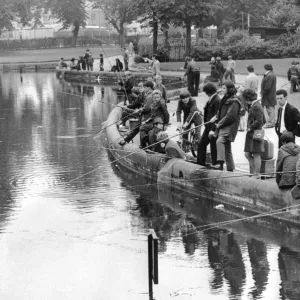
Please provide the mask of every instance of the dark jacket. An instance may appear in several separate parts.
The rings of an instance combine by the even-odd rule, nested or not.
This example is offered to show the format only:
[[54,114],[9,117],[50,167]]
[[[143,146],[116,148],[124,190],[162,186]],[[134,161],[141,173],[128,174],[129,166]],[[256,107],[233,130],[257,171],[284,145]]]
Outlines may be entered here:
[[276,165],[276,172],[283,172],[283,174],[276,174],[276,181],[278,185],[280,188],[287,187],[291,187],[295,185],[296,184],[295,180],[296,180],[296,172],[286,173],[284,172],[295,171],[296,171],[296,165],[298,161],[300,152],[300,147],[297,145],[293,143],[288,143],[284,145],[279,149],[278,154]]
[[162,119],[165,125],[167,125],[169,124],[169,120],[170,118],[169,113],[167,109],[167,107],[165,103],[164,99],[162,99],[155,105],[156,106],[152,105],[151,110],[151,115],[150,120],[152,120],[152,121],[157,117],[163,118]]
[[233,96],[228,98],[226,98],[226,94],[221,101],[220,103],[220,107],[218,113],[218,121],[217,126],[218,136],[226,136],[228,140],[232,142],[234,141],[237,134],[240,120],[240,114],[241,104],[237,96]]
[[192,60],[192,61],[189,62],[187,66],[187,71],[186,69],[185,75],[191,74],[195,72],[200,72],[200,68],[197,62],[196,62]]
[[[212,99],[205,104],[204,109],[204,123],[206,123],[210,121],[213,116],[217,115],[219,109],[220,101],[221,100],[218,94],[216,94]],[[215,124],[209,123],[205,125],[205,128],[210,131],[211,130],[215,131]]]
[[268,106],[266,107],[272,106],[276,106],[277,103],[276,98],[276,76],[273,71],[270,71],[266,74],[265,74],[262,80],[261,85],[262,107],[263,106]]
[[247,132],[246,136],[244,152],[256,153],[259,153],[264,151],[264,141],[260,141],[254,140],[253,139],[254,130],[261,130],[266,121],[263,108],[260,102],[258,101],[253,104],[249,110],[248,120],[247,125],[247,129],[249,129]]
[[183,122],[188,122],[189,124],[195,112],[200,112],[197,106],[196,101],[196,100],[190,97],[190,98],[187,104],[183,104],[185,103],[180,99],[178,102],[178,104],[176,114],[177,118],[177,122],[181,122],[181,112],[183,112]]
[[224,66],[222,62],[217,60],[215,64],[216,71],[218,72],[220,76],[224,74],[225,70]]
[[[161,153],[165,153],[164,149],[161,147],[160,143],[157,144],[157,134],[163,130],[156,127],[154,127],[148,134],[149,144],[151,147],[151,150],[157,152]],[[151,146],[154,144],[156,144],[157,145]]]
[[157,89],[161,91],[162,95],[162,97],[165,101],[167,104],[167,92],[166,87],[162,84],[159,86],[156,85],[155,89]]
[[276,120],[275,129],[277,135],[280,135],[281,123],[281,118],[284,117],[284,121],[286,129],[291,132],[295,134],[293,135],[300,136],[300,114],[297,108],[292,105],[288,103],[287,102],[284,115],[285,116],[280,116],[280,110],[278,113],[277,122]]
[[145,96],[144,97],[144,92],[142,93],[140,93],[137,98],[136,98],[132,104],[127,105],[127,108],[132,109],[137,109],[141,108],[144,104]]
[[174,158],[185,159],[186,157],[185,153],[184,152],[178,145],[175,141],[171,140],[169,140],[166,145],[165,150],[165,151],[167,158]]
[[290,67],[287,73],[288,79],[290,81],[292,76],[297,77],[298,79],[299,75],[299,72],[297,66],[294,65]]
[[153,90],[151,90],[148,94],[144,94],[144,105],[142,109],[141,113],[143,116],[142,120],[144,121],[150,118],[151,116],[151,109],[153,102],[152,94]]

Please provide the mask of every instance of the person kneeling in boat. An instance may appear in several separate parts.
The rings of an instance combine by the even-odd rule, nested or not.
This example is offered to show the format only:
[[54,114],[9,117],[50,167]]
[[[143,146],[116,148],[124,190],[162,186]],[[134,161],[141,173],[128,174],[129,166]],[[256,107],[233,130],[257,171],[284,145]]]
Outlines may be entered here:
[[153,145],[151,148],[152,151],[160,153],[165,153],[164,149],[161,146],[159,142],[158,144],[157,138],[157,134],[158,136],[159,132],[163,131],[164,127],[164,123],[161,117],[156,117],[153,122],[153,129],[149,132],[148,137],[149,142],[149,146]]
[[292,188],[296,183],[296,165],[299,159],[300,155],[300,147],[295,144],[295,137],[293,133],[288,131],[284,131],[280,138],[280,140],[283,144],[278,151],[278,155],[276,163],[276,181],[279,188],[284,189]]
[[250,106],[248,119],[247,124],[247,131],[246,135],[244,153],[245,151],[245,156],[249,162],[250,174],[254,174],[258,177],[260,172],[261,166],[261,155],[264,151],[264,140],[257,140],[253,139],[255,129],[256,130],[262,130],[263,125],[267,122],[264,115],[264,111],[259,99],[257,99],[257,94],[251,89],[245,89],[242,93],[242,95],[248,105]]
[[167,158],[172,159],[170,158],[186,159],[186,155],[176,142],[170,139],[169,138],[168,133],[164,131],[160,132],[159,132],[157,136],[157,141],[160,142],[161,147],[164,149],[166,154]]
[[124,139],[118,143],[122,146],[126,143],[130,142],[137,134],[139,131],[140,133],[141,148],[146,148],[148,141],[148,133],[153,127],[153,122],[155,117],[161,117],[164,123],[165,129],[168,125],[169,121],[169,115],[166,104],[162,98],[162,93],[158,90],[152,91],[153,83],[151,82],[146,82],[144,86],[145,92],[145,103],[143,107],[139,111],[142,116],[142,122],[129,133]]
[[141,148],[146,148],[149,141],[148,138],[148,132],[152,130],[153,126],[153,122],[156,117],[161,117],[163,121],[164,127],[164,129],[166,129],[169,123],[169,121],[170,117],[164,100],[162,97],[162,93],[158,90],[154,90],[152,94],[152,100],[150,118],[149,118],[142,122],[142,124],[140,128],[140,140]]
[[[192,99],[190,92],[188,90],[184,90],[180,92],[180,99],[178,103],[176,114],[177,118],[177,126],[178,130],[181,130],[181,113],[183,112],[183,123],[182,129],[185,131],[189,129],[193,123],[195,126],[195,132],[194,141],[200,141],[201,131],[200,125],[202,124],[202,118],[199,110],[197,106],[196,101],[193,97]],[[183,141],[183,148],[184,146],[188,140],[188,133],[186,133],[182,135]]]

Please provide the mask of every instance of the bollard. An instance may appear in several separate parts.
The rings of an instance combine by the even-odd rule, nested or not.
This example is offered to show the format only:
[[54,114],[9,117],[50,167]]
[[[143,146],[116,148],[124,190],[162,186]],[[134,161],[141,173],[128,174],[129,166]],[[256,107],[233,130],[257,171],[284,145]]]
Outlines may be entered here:
[[149,300],[153,300],[153,283],[158,285],[158,239],[154,230],[150,230],[151,233],[148,236],[148,271],[149,291]]

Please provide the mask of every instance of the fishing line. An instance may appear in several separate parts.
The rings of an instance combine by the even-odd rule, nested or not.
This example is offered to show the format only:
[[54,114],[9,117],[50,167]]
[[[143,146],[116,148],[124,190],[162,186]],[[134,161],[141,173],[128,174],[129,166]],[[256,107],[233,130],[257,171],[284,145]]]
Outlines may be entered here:
[[[205,228],[206,229],[201,230],[201,232],[209,231],[209,230],[220,227],[222,225],[228,225],[239,222],[258,218],[262,217],[271,216],[287,212],[296,211],[300,210],[300,208],[295,208],[300,206],[300,203],[296,205],[286,206],[286,207],[274,210],[273,210],[269,212],[262,213],[247,217],[245,217],[237,219],[230,220],[222,222],[213,223],[199,226],[192,228],[195,229],[195,230]],[[184,235],[182,236],[188,236],[193,234],[196,232],[192,232]],[[294,208],[292,209],[290,210],[290,208]],[[289,211],[285,211],[288,209]],[[204,227],[209,227],[207,228]]]

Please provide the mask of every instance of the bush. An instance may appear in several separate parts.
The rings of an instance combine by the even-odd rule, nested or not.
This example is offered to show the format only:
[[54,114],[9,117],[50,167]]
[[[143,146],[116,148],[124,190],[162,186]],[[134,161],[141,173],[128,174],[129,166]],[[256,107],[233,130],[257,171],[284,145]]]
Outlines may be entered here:
[[248,32],[238,29],[234,29],[236,30],[230,30],[224,37],[223,44],[226,45],[233,45],[243,40],[247,40],[251,38]]

